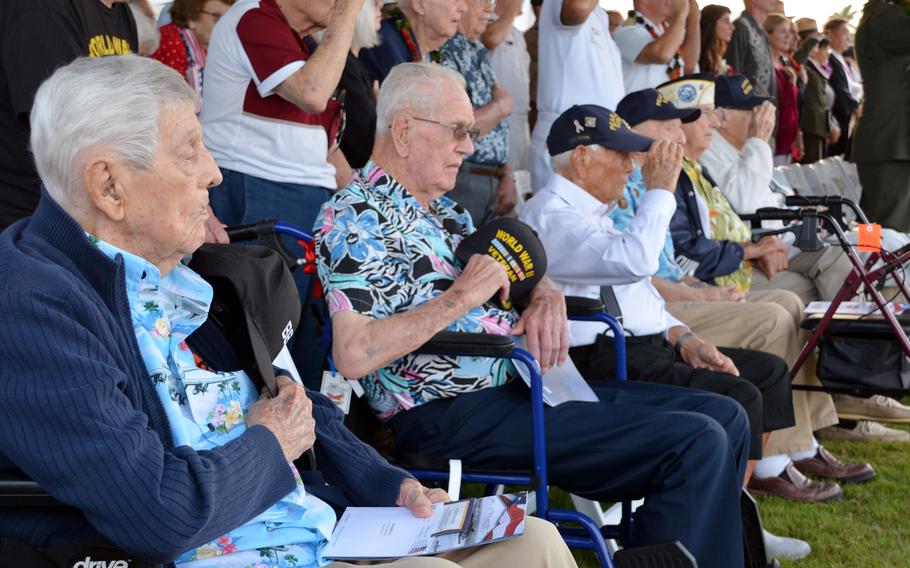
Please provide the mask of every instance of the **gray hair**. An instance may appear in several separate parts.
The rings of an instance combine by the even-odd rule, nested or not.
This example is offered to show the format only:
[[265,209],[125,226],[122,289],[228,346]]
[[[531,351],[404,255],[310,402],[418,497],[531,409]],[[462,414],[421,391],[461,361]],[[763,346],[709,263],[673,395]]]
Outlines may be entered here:
[[382,84],[377,105],[377,134],[381,135],[388,130],[396,114],[411,109],[432,115],[437,107],[437,97],[452,83],[465,90],[466,86],[464,78],[458,73],[437,63],[416,62],[400,64],[394,67]]
[[183,78],[172,69],[154,60],[133,55],[93,58],[82,57],[58,69],[37,90],[30,118],[31,128],[30,144],[39,175],[53,197],[64,202],[69,192],[82,187],[83,177],[80,169],[80,157],[91,148],[108,147],[137,169],[146,169],[151,165],[158,146],[158,122],[161,111],[183,105],[195,110],[195,94]]
[[356,49],[368,49],[380,45],[380,37],[378,32],[375,27],[376,19],[376,10],[375,3],[371,0],[366,0],[357,17],[355,24],[352,40],[352,47]]
[[[550,163],[552,170],[556,173],[561,175],[567,173],[571,165],[573,152],[574,153],[574,149],[572,149],[550,157]],[[598,144],[587,145],[593,150],[599,151],[604,148]]]

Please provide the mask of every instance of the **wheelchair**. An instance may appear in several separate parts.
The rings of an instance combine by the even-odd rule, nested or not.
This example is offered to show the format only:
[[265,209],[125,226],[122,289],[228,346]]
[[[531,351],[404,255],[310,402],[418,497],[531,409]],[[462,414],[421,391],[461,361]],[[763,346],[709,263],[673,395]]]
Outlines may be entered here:
[[[570,548],[594,551],[602,567],[637,568],[685,568],[697,566],[694,559],[678,541],[631,549],[623,549],[611,554],[606,539],[627,539],[634,529],[630,503],[621,503],[622,521],[616,526],[601,526],[590,517],[580,512],[550,507],[544,431],[543,383],[539,365],[528,352],[515,346],[510,337],[485,334],[442,332],[418,349],[420,353],[452,356],[465,355],[507,358],[529,370],[532,405],[533,467],[530,471],[495,471],[467,466],[460,478],[465,482],[485,485],[488,493],[494,492],[498,486],[510,485],[525,486],[532,489],[536,515],[555,524]],[[315,257],[311,236],[290,225],[269,220],[253,224],[227,228],[232,241],[255,240],[277,251],[291,270],[302,267],[312,274]],[[130,556],[107,542],[76,543],[78,556],[51,557],[10,541],[0,541],[0,558],[5,551],[27,560],[14,565],[55,568],[70,567],[84,559],[84,550],[94,551],[94,560],[114,560],[129,559],[133,568],[156,568],[160,566]],[[64,507],[20,472],[0,472],[0,507]],[[620,324],[605,311],[601,302],[582,298],[567,298],[567,310],[573,320],[599,322],[611,327],[617,340],[617,379],[626,379],[623,333]],[[748,568],[764,568],[769,566],[761,540],[761,523],[754,502],[743,492],[744,528],[746,555]],[[396,454],[393,459],[417,478],[429,482],[445,482],[450,474],[446,465],[427,457]],[[305,250],[302,258],[294,257],[282,243],[283,236],[298,240]],[[328,322],[324,322],[323,337],[331,337]]]

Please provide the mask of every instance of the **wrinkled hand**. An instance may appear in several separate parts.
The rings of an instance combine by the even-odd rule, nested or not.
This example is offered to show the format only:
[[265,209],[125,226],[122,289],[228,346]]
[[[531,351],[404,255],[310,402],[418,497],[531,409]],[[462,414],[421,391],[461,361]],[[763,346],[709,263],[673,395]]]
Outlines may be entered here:
[[647,153],[642,168],[642,176],[648,190],[655,189],[664,189],[674,192],[680,173],[683,155],[683,146],[679,144],[665,140],[656,140]]
[[748,138],[755,137],[767,142],[772,136],[776,122],[776,108],[770,101],[766,101],[753,110],[748,132]]
[[834,128],[827,137],[827,144],[831,145],[836,144],[839,140],[841,136],[841,128]]
[[205,229],[205,243],[224,244],[229,244],[230,240],[225,230],[225,225],[221,223],[212,210],[211,206],[207,206],[208,210],[209,216],[206,222]]
[[755,260],[758,267],[767,277],[769,281],[779,272],[787,269],[788,265],[788,259],[785,252],[773,251]]
[[396,502],[397,506],[408,508],[415,517],[426,518],[432,516],[432,505],[436,503],[442,503],[450,500],[449,494],[442,489],[436,488],[432,489],[425,487],[416,480],[412,478],[407,478],[402,482]]
[[735,286],[717,286],[709,285],[702,287],[696,288],[699,297],[699,301],[714,301],[737,302],[745,301],[745,294],[737,290]]
[[694,368],[704,368],[716,371],[723,372],[739,377],[739,372],[732,360],[728,357],[719,352],[715,346],[695,336],[693,336],[684,343],[680,354],[683,360],[689,365]]
[[512,112],[514,103],[511,93],[501,87],[498,81],[494,82],[492,98],[499,105],[500,113],[503,117],[509,116]]
[[460,298],[465,307],[469,310],[482,305],[498,293],[501,302],[505,303],[508,299],[510,284],[505,267],[490,256],[478,254],[474,254],[470,258],[461,275],[456,278],[446,293]]
[[503,177],[500,178],[497,188],[490,206],[491,212],[494,216],[499,217],[507,215],[513,211],[517,203],[517,189],[514,182],[514,177],[506,165]]
[[286,376],[278,376],[277,381],[279,391],[277,396],[273,397],[264,389],[258,401],[249,408],[246,415],[246,423],[249,428],[258,424],[269,428],[277,438],[288,461],[292,462],[314,445],[316,439],[315,428],[315,421],[312,416],[312,403],[307,396],[303,387]]
[[564,295],[556,289],[536,291],[532,296],[531,303],[523,312],[520,319],[512,329],[514,335],[527,335],[527,341],[528,351],[536,358],[544,372],[555,366],[564,363],[568,355],[569,343],[567,314]]

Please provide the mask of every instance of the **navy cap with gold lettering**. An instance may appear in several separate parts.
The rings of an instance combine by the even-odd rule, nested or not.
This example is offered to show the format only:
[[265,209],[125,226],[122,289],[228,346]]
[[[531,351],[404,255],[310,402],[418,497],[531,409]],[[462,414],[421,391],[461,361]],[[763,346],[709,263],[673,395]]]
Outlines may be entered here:
[[689,123],[698,119],[701,114],[700,109],[688,108],[684,109],[678,108],[663,95],[655,89],[645,89],[627,94],[618,104],[616,112],[633,127],[648,120],[655,120],[662,121],[680,118],[683,123]]
[[627,123],[615,112],[597,105],[575,105],[566,110],[554,121],[547,138],[547,145],[550,155],[554,156],[571,150],[582,145],[598,145],[613,150],[624,152],[643,152],[649,149],[653,140],[633,132]]
[[715,106],[718,108],[725,108],[747,110],[754,108],[762,104],[763,102],[772,100],[770,97],[757,95],[752,84],[749,79],[741,75],[735,75],[731,76],[719,76],[715,78]]

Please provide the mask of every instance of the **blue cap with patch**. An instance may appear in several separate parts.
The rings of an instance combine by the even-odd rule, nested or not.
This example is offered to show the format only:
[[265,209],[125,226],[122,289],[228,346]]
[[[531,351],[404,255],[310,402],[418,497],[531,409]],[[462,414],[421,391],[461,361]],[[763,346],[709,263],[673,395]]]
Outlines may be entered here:
[[715,78],[715,106],[719,108],[725,108],[745,110],[752,109],[762,104],[763,102],[772,100],[770,97],[760,96],[755,93],[754,87],[747,77],[740,75],[734,75],[732,76],[719,76]]
[[633,127],[648,120],[654,120],[665,121],[679,118],[684,123],[693,122],[699,118],[701,111],[693,108],[683,109],[678,108],[663,95],[655,89],[646,89],[630,93],[621,100],[616,109],[617,113]]
[[582,145],[598,145],[613,150],[624,152],[643,152],[649,149],[653,141],[652,139],[633,132],[627,123],[614,111],[595,105],[574,105],[564,112],[554,121],[547,138],[547,145],[550,155],[554,156],[571,150]]

